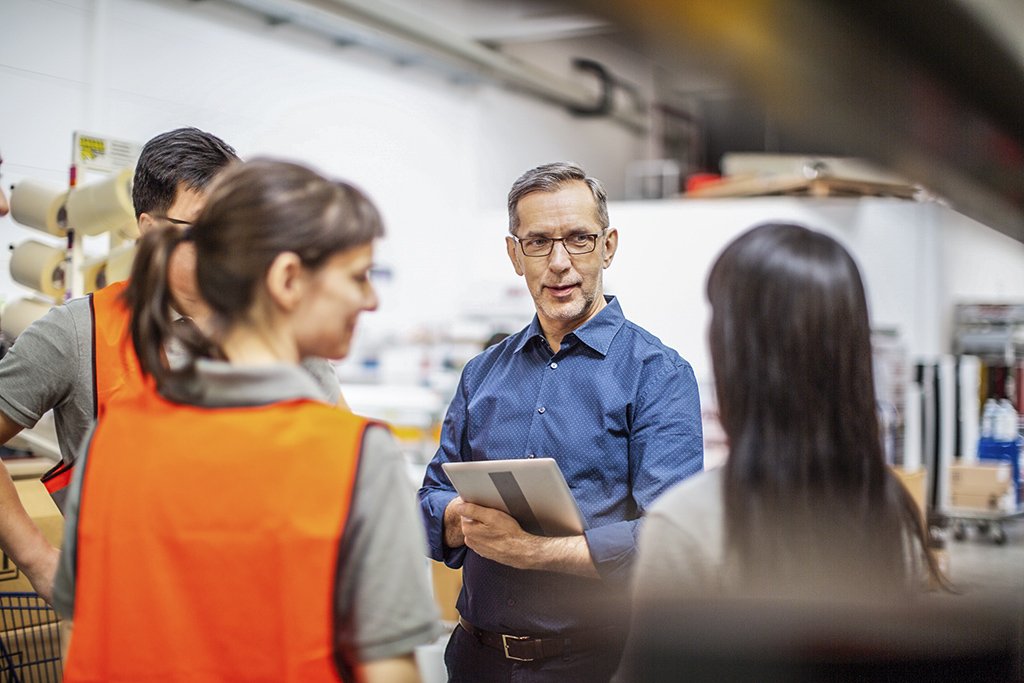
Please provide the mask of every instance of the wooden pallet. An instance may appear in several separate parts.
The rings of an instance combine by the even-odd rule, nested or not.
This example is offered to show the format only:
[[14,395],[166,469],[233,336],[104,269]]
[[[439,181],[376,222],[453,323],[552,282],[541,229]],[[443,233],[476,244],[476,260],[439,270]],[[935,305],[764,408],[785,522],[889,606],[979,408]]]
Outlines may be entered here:
[[705,184],[685,194],[689,198],[712,198],[770,196],[852,197],[872,196],[912,199],[919,195],[921,188],[911,185],[886,183],[830,177],[809,178],[798,176],[731,176],[717,182]]

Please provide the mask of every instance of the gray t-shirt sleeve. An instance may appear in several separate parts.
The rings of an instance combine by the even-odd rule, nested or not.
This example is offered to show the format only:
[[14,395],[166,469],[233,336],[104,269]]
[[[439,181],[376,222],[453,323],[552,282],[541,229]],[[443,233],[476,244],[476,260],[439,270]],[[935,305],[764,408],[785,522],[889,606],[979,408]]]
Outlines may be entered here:
[[0,410],[12,420],[26,428],[32,428],[46,412],[53,409],[60,451],[65,461],[73,462],[77,449],[94,419],[91,316],[88,299],[82,298],[53,308],[19,335],[12,347],[0,362]]
[[339,552],[340,571],[336,593],[337,637],[340,651],[355,661],[364,662],[411,654],[417,646],[434,642],[440,635],[439,615],[432,596],[425,539],[415,503],[415,486],[406,471],[404,461],[390,432],[380,427],[369,427],[365,436],[351,509]]
[[66,306],[53,308],[19,335],[12,347],[0,362],[0,409],[11,419],[26,428],[33,427],[45,412],[67,400],[78,377],[78,336],[74,321]]
[[323,400],[331,405],[336,405],[341,397],[341,391],[339,381],[333,365],[325,359],[317,357],[308,357],[301,360],[301,365],[312,377],[323,392]]

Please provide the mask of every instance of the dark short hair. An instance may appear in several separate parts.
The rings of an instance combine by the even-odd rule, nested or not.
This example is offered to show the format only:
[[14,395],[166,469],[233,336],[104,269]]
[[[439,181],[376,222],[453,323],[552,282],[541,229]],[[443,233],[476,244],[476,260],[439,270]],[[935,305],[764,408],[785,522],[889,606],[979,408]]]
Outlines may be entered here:
[[518,203],[525,196],[533,192],[555,192],[568,183],[576,181],[584,182],[592,193],[595,203],[595,217],[600,227],[605,230],[609,225],[607,206],[607,193],[599,180],[586,174],[578,164],[571,162],[555,162],[542,165],[525,172],[514,183],[508,195],[509,232],[515,235],[520,223],[518,212]]
[[194,127],[185,127],[157,135],[145,144],[136,165],[133,184],[132,195],[136,218],[143,213],[165,213],[174,202],[180,185],[195,190],[204,190],[218,172],[231,163],[239,160],[235,150],[218,137]]

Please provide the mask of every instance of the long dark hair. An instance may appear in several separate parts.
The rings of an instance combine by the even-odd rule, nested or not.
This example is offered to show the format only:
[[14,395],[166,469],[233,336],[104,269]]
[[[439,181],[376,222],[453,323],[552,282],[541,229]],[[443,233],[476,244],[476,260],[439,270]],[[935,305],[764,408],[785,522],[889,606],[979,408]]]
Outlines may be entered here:
[[[837,585],[873,589],[908,585],[907,557],[921,558],[934,579],[945,585],[927,543],[927,534],[915,504],[884,463],[875,400],[869,318],[862,280],[851,255],[831,237],[794,224],[770,223],[757,226],[730,243],[712,267],[706,291],[713,311],[709,337],[721,422],[731,450],[723,472],[727,553],[745,582],[792,588]],[[911,572],[922,565],[911,562]]]
[[[173,226],[148,233],[140,242],[125,297],[132,314],[131,335],[143,372],[154,377],[163,393],[187,395],[195,357],[220,357],[217,342],[190,325],[176,325],[172,318],[173,296],[168,284],[168,265],[173,251],[184,240],[193,240],[196,252],[196,274],[201,295],[213,312],[212,329],[222,332],[250,313],[270,264],[283,252],[295,252],[307,268],[316,269],[333,255],[368,243],[384,234],[382,220],[375,206],[360,190],[345,182],[330,180],[299,164],[267,159],[256,159],[228,167],[211,183],[208,202],[192,227],[184,233]],[[164,351],[171,339],[181,344],[188,360],[182,367],[169,367]]]

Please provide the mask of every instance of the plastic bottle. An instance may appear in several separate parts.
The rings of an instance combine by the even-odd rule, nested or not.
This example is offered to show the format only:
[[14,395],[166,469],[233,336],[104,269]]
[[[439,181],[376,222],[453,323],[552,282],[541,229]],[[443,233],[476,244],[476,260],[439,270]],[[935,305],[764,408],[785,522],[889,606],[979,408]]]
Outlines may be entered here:
[[984,439],[993,439],[994,437],[996,418],[998,411],[998,402],[993,398],[988,398],[985,403],[982,415],[980,436]]
[[1018,429],[1018,417],[1015,409],[1010,401],[1004,398],[999,401],[998,414],[993,437],[998,441],[1004,443],[1016,441]]

